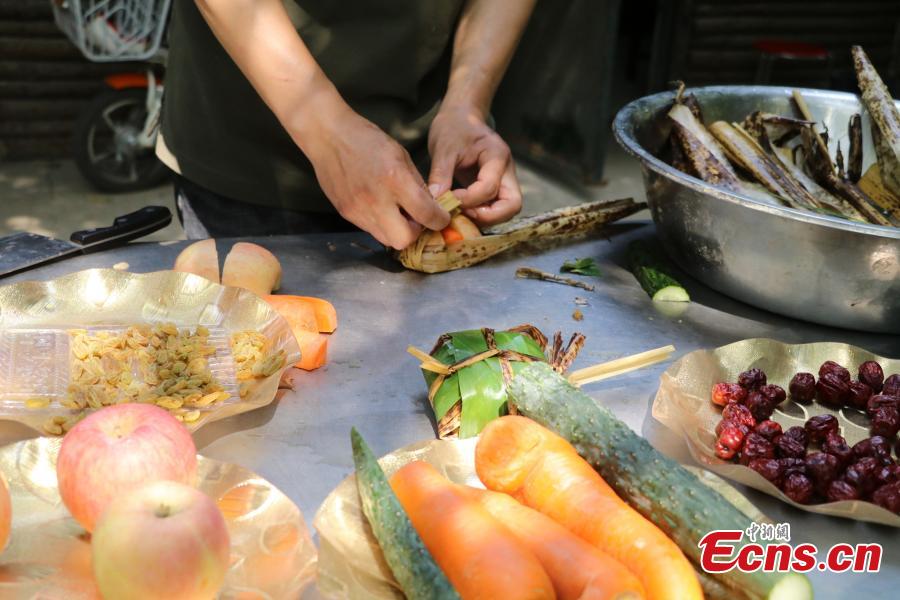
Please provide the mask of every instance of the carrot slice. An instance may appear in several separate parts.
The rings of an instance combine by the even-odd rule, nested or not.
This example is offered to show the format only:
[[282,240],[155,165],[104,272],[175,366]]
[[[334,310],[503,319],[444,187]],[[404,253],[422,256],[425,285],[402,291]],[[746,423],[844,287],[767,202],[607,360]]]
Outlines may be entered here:
[[465,240],[464,239],[463,235],[457,230],[452,227],[447,227],[441,231],[441,233],[445,243],[449,244],[461,241]]
[[301,351],[301,360],[294,366],[306,370],[314,370],[325,365],[327,361],[328,336],[317,332],[301,331],[293,331]]
[[635,600],[645,597],[643,586],[635,576],[617,560],[572,533],[542,513],[521,504],[507,494],[472,488],[465,488],[492,516],[504,525],[537,557],[552,581],[558,598],[562,600],[623,600],[627,598]]
[[306,300],[299,297],[287,295],[267,295],[262,298],[282,316],[287,320],[296,336],[296,331],[308,331],[319,332],[318,322],[314,306]]
[[292,296],[296,299],[305,301],[311,304],[316,316],[319,333],[331,333],[335,331],[338,325],[336,310],[332,303],[322,298],[302,296]]
[[525,600],[555,597],[552,583],[538,560],[507,528],[497,521],[459,486],[450,482],[428,463],[416,461],[404,466],[391,477],[390,484],[425,545],[463,600],[513,598]]
[[656,600],[702,600],[703,594],[693,567],[675,543],[653,524],[625,503],[566,440],[525,417],[507,416],[490,422],[482,432],[476,448],[475,464],[478,477],[490,489],[507,493],[551,518],[578,536],[622,562],[642,583],[648,596]]

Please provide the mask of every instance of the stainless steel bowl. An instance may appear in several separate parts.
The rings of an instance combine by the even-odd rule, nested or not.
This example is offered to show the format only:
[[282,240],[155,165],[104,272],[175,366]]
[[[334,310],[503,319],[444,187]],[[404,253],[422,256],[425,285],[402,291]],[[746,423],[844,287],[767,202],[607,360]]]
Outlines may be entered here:
[[[677,170],[656,157],[668,138],[670,127],[665,116],[674,96],[670,91],[637,99],[619,111],[613,125],[617,141],[641,162],[648,203],[661,241],[674,260],[687,272],[718,291],[748,303],[784,315],[828,325],[884,333],[900,333],[900,229],[859,223],[768,204],[717,188]],[[791,88],[751,86],[718,86],[691,89],[701,104],[707,124],[717,120],[739,121],[755,110],[792,115]],[[814,117],[829,127],[832,149],[839,139],[846,154],[848,120],[853,113],[863,113],[864,142],[864,169],[875,161],[867,116],[855,94],[815,90],[802,90]]]

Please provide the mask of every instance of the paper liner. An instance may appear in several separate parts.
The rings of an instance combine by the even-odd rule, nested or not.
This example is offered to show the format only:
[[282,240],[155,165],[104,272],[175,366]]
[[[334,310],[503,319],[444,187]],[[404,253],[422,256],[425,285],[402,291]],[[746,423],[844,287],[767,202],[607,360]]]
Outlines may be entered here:
[[[321,505],[314,519],[314,526],[319,536],[318,590],[326,596],[339,599],[371,599],[378,600],[401,599],[405,597],[392,575],[379,546],[360,507],[355,475],[351,475],[339,484]],[[410,445],[384,456],[379,462],[388,477],[408,463],[418,459],[428,462],[451,481],[484,489],[476,474],[474,463],[474,451],[478,438],[431,440]],[[686,466],[704,483],[717,491],[752,520],[762,523],[770,521],[736,490],[718,477],[701,469]]]
[[[111,269],[88,269],[45,282],[27,281],[0,287],[0,330],[43,329],[128,325],[139,323],[173,322],[180,328],[201,325],[230,334],[241,330],[255,330],[267,335],[274,351],[284,349],[288,357],[284,368],[266,378],[255,380],[245,398],[234,397],[201,411],[199,420],[184,425],[193,432],[208,423],[267,405],[274,399],[282,373],[300,359],[300,352],[287,321],[255,294],[239,288],[222,286],[196,275],[171,271],[137,274]],[[53,403],[47,408],[32,410],[6,402],[0,404],[0,418],[20,422],[43,433],[42,424],[50,416],[78,414]],[[0,398],[11,386],[4,384],[0,388]]]
[[[805,505],[792,501],[773,484],[748,467],[719,459],[714,453],[715,427],[721,419],[721,410],[709,400],[714,383],[736,381],[739,373],[751,368],[761,368],[767,375],[768,381],[787,389],[791,378],[798,372],[818,373],[821,363],[831,360],[845,366],[854,374],[862,361],[875,360],[881,364],[886,374],[900,373],[900,360],[884,358],[849,344],[827,342],[791,345],[768,339],[748,339],[712,350],[698,350],[683,356],[662,374],[659,388],[652,407],[653,416],[672,430],[683,434],[692,457],[706,468],[722,476],[769,494],[805,511],[900,527],[900,517],[872,503],[858,500]],[[842,434],[851,445],[869,436],[869,419],[863,412],[849,408],[834,410],[815,402],[808,405],[802,405],[787,399],[771,417],[785,428],[803,424],[809,417],[819,414],[831,414],[838,418]]]
[[[9,547],[4,551],[0,575],[0,596],[7,598],[39,598],[43,600],[100,599],[91,571],[90,537],[69,514],[59,498],[55,467],[61,438],[35,438],[0,448],[0,468],[7,478],[11,492],[13,521]],[[231,566],[219,596],[220,600],[242,598],[265,599],[298,598],[314,579],[316,551],[301,511],[290,499],[264,479],[243,467],[198,456],[199,489],[216,500],[226,519],[231,540]]]

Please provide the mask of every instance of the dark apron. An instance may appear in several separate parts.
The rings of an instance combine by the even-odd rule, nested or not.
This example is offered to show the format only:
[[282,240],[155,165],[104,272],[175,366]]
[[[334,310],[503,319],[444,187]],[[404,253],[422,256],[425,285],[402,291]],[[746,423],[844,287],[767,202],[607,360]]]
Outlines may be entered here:
[[[217,41],[192,0],[174,0],[169,35],[170,52],[165,83],[162,130],[166,145],[178,161],[182,176],[217,194],[243,202],[298,211],[330,212],[334,210],[318,186],[310,164]],[[399,141],[420,165],[427,157],[427,131],[446,88],[453,34],[463,0],[299,0],[285,3],[300,34],[316,60],[350,106]]]

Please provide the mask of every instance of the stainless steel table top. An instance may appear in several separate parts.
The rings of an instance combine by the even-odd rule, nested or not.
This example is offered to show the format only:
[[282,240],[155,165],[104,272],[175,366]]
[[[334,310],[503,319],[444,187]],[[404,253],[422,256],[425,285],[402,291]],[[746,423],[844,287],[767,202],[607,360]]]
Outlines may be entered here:
[[[381,251],[371,239],[361,234],[288,236],[249,240],[265,245],[279,257],[284,269],[282,293],[322,296],[335,303],[340,324],[330,343],[328,366],[317,371],[295,373],[296,390],[287,392],[271,406],[208,425],[194,435],[201,452],[214,458],[243,464],[273,482],[299,505],[309,523],[326,495],[352,470],[349,429],[356,425],[378,455],[434,435],[425,386],[415,360],[404,352],[409,343],[428,350],[442,332],[489,326],[497,329],[532,322],[546,333],[583,331],[588,341],[574,368],[669,344],[677,346],[677,356],[698,348],[714,347],[751,337],[772,337],[786,342],[845,341],[890,357],[900,356],[899,337],[853,332],[798,322],[736,302],[684,276],[683,282],[694,300],[680,316],[660,314],[624,266],[625,247],[632,238],[653,238],[653,228],[644,213],[607,229],[604,237],[537,253],[529,251],[503,255],[474,268],[437,275],[423,275],[402,270]],[[888,597],[900,586],[900,534],[897,530],[802,512],[746,487],[742,491],[775,522],[790,522],[793,543],[813,542],[822,550],[838,542],[883,544],[884,556],[881,573],[865,575],[812,573],[817,598]],[[586,387],[591,394],[662,451],[686,463],[691,460],[681,439],[654,421],[649,410],[665,363]],[[29,279],[49,279],[77,270],[126,262],[133,273],[169,268],[185,242],[132,245],[125,248],[71,259],[3,280],[0,284]],[[554,273],[566,258],[596,257],[601,273],[595,293],[547,282],[514,279],[515,268],[527,264]],[[0,444],[33,436],[30,431],[10,423],[0,423]],[[219,240],[220,260],[233,240]],[[571,318],[576,307],[585,315],[580,323]],[[575,306],[575,297],[586,298],[589,306]]]

